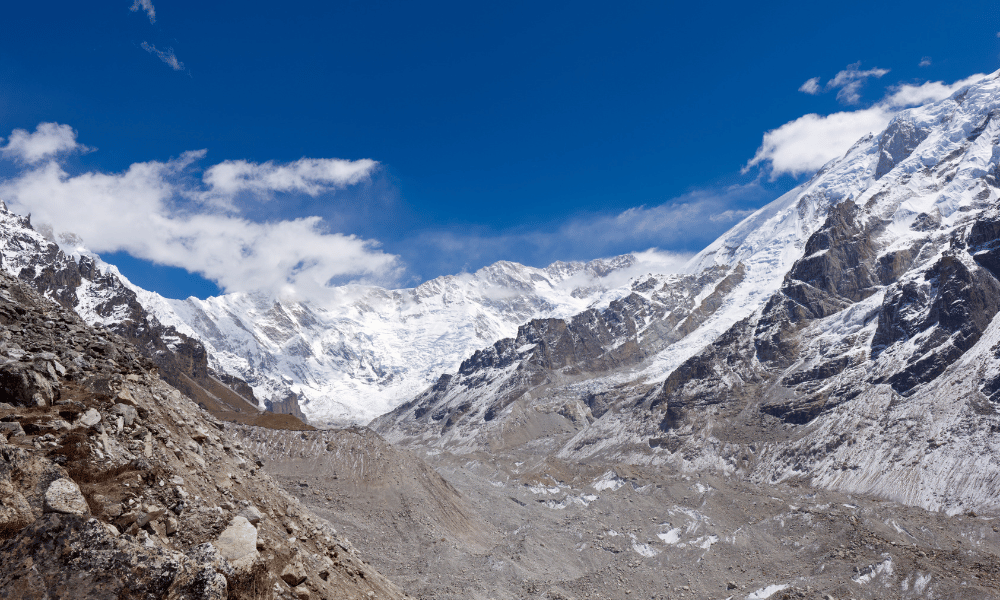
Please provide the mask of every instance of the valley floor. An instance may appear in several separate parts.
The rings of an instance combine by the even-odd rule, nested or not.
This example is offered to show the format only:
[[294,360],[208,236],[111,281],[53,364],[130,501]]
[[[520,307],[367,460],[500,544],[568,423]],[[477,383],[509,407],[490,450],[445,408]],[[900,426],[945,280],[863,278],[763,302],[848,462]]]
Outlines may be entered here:
[[[535,463],[443,454],[422,457],[448,482],[435,484],[436,474],[421,475],[413,465],[423,461],[402,450],[378,448],[380,464],[359,456],[325,457],[285,446],[283,452],[261,453],[271,457],[267,467],[294,495],[345,534],[378,570],[417,598],[521,599],[676,598],[732,599],[837,598],[1000,598],[1000,514],[945,515],[875,499],[813,489],[805,485],[757,487],[739,480],[625,466],[575,465],[543,458]],[[347,446],[357,453],[373,453],[373,434],[313,432],[295,438],[304,448],[313,437],[337,435],[341,446],[353,435],[368,441]],[[392,461],[414,461],[393,469]]]

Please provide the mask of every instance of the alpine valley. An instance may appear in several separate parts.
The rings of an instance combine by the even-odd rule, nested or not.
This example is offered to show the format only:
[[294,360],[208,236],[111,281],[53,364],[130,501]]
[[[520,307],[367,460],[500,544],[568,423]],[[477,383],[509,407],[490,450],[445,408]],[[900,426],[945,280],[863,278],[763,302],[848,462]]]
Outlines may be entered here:
[[[219,430],[194,442],[244,461],[255,457],[297,499],[264,506],[268,539],[291,535],[270,558],[275,573],[297,560],[327,573],[275,580],[269,594],[280,597],[399,597],[403,591],[421,598],[1000,598],[1000,75],[999,71],[939,102],[903,111],[881,132],[866,136],[808,180],[748,217],[683,265],[670,265],[656,251],[538,268],[507,262],[397,290],[357,285],[340,287],[323,303],[246,293],[176,301],[139,288],[69,235],[57,238],[4,208],[0,212],[0,257],[4,271],[49,300],[51,311],[75,311],[73,326],[123,347],[116,356],[149,362],[130,394],[169,401],[193,427],[204,420]],[[11,411],[52,406],[67,375],[49,368],[45,387],[24,376],[4,388]],[[17,513],[18,526],[51,529],[38,495],[24,491],[27,507]],[[39,449],[37,425],[9,435],[9,444]],[[34,349],[6,345],[6,365],[25,365]],[[58,359],[85,372],[94,362],[69,355]],[[165,448],[189,448],[162,425]],[[298,532],[321,519],[323,530],[305,539]],[[233,509],[249,493],[218,496]],[[16,550],[16,530],[0,550]],[[190,459],[193,477],[209,476]]]

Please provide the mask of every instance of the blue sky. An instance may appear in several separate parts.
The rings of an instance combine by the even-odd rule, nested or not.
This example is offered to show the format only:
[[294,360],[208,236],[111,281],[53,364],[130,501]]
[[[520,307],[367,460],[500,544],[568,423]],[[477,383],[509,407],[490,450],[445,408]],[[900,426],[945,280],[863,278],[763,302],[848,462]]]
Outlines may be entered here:
[[939,3],[675,3],[437,2],[207,3],[123,0],[103,3],[21,3],[6,8],[0,28],[0,197],[58,232],[73,232],[139,284],[174,298],[253,288],[319,293],[325,284],[355,281],[403,286],[506,259],[541,267],[555,260],[583,260],[652,247],[681,254],[697,251],[752,210],[796,184],[865,127],[878,128],[898,109],[948,93],[953,82],[1000,68],[1000,11],[995,2],[967,2],[944,11]]

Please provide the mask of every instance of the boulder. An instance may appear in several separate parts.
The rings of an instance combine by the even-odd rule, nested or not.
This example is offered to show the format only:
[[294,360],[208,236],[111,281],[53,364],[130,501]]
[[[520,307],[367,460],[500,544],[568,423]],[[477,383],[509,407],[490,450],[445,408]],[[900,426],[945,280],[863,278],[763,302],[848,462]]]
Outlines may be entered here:
[[89,507],[78,485],[70,479],[62,478],[52,482],[45,493],[44,500],[44,511],[69,514],[83,515],[89,513]]
[[291,587],[295,587],[303,583],[307,578],[306,572],[299,558],[296,556],[293,560],[286,564],[282,571],[280,576],[283,581]]
[[22,426],[19,422],[14,421],[12,422],[0,422],[0,434],[9,437],[22,436],[26,434]]
[[58,399],[58,390],[53,387],[46,377],[34,370],[31,365],[19,362],[5,364],[0,369],[0,391],[19,405],[26,406],[48,406]]
[[111,414],[122,417],[124,426],[132,426],[138,416],[138,413],[135,407],[127,404],[117,403],[110,410]]
[[236,571],[247,570],[256,560],[258,556],[257,546],[257,530],[244,516],[236,516],[231,520],[229,525],[220,535],[214,545],[224,557],[232,564]]
[[78,425],[89,428],[101,423],[101,414],[95,409],[91,408],[81,415],[77,421]]
[[256,526],[261,521],[263,517],[262,513],[253,506],[248,506],[241,511],[240,515],[244,517],[252,524]]

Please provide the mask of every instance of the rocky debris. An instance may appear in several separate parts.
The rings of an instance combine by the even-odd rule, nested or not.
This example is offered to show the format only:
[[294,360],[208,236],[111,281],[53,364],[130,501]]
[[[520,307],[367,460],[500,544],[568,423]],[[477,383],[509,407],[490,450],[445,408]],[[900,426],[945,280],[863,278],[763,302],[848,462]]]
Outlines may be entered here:
[[[416,597],[448,600],[472,598],[683,599],[765,598],[818,600],[827,595],[839,599],[1000,598],[1000,533],[993,531],[998,512],[951,516],[876,499],[805,487],[801,483],[756,485],[734,477],[671,468],[570,461],[526,455],[523,449],[471,456],[438,452],[419,458],[383,443],[373,432],[359,429],[316,432],[303,439],[297,434],[273,431],[244,437],[246,443],[268,458],[267,467],[310,508],[346,534],[377,569],[406,587]],[[468,519],[457,519],[447,504],[435,505],[420,488],[445,496],[445,490],[411,475],[418,461],[428,461],[461,500]],[[323,577],[323,571],[308,571],[310,580]],[[923,582],[923,593],[912,592],[917,581]]]
[[78,485],[70,479],[62,478],[56,480],[51,483],[45,493],[44,500],[44,512],[53,512],[80,515],[89,513],[89,507]]
[[134,541],[130,536],[115,536],[99,521],[75,515],[50,514],[37,520],[13,537],[0,544],[0,556],[5,557],[0,573],[0,597],[39,600],[50,598],[197,598],[201,600],[224,600],[228,598],[226,576],[202,556],[191,556]]
[[289,586],[293,587],[298,586],[305,582],[307,578],[307,574],[300,560],[297,557],[286,564],[281,573],[281,579],[286,582]]
[[[78,316],[41,297],[22,283],[0,272],[0,358],[18,356],[18,361],[3,363],[18,381],[43,382],[27,395],[25,386],[1,388],[0,423],[9,437],[0,437],[0,597],[35,598],[292,598],[304,590],[317,598],[365,598],[370,591],[382,598],[403,598],[401,591],[354,555],[342,556],[335,566],[328,556],[347,543],[286,493],[257,466],[257,459],[227,433],[224,425],[156,376],[156,368],[115,333],[89,328]],[[313,578],[293,590],[279,576],[294,554],[307,571],[327,569],[328,579]],[[286,521],[311,534],[290,541],[282,528]],[[52,393],[40,399],[40,386]],[[236,512],[250,514],[257,526]],[[220,554],[213,542],[227,550]]]

